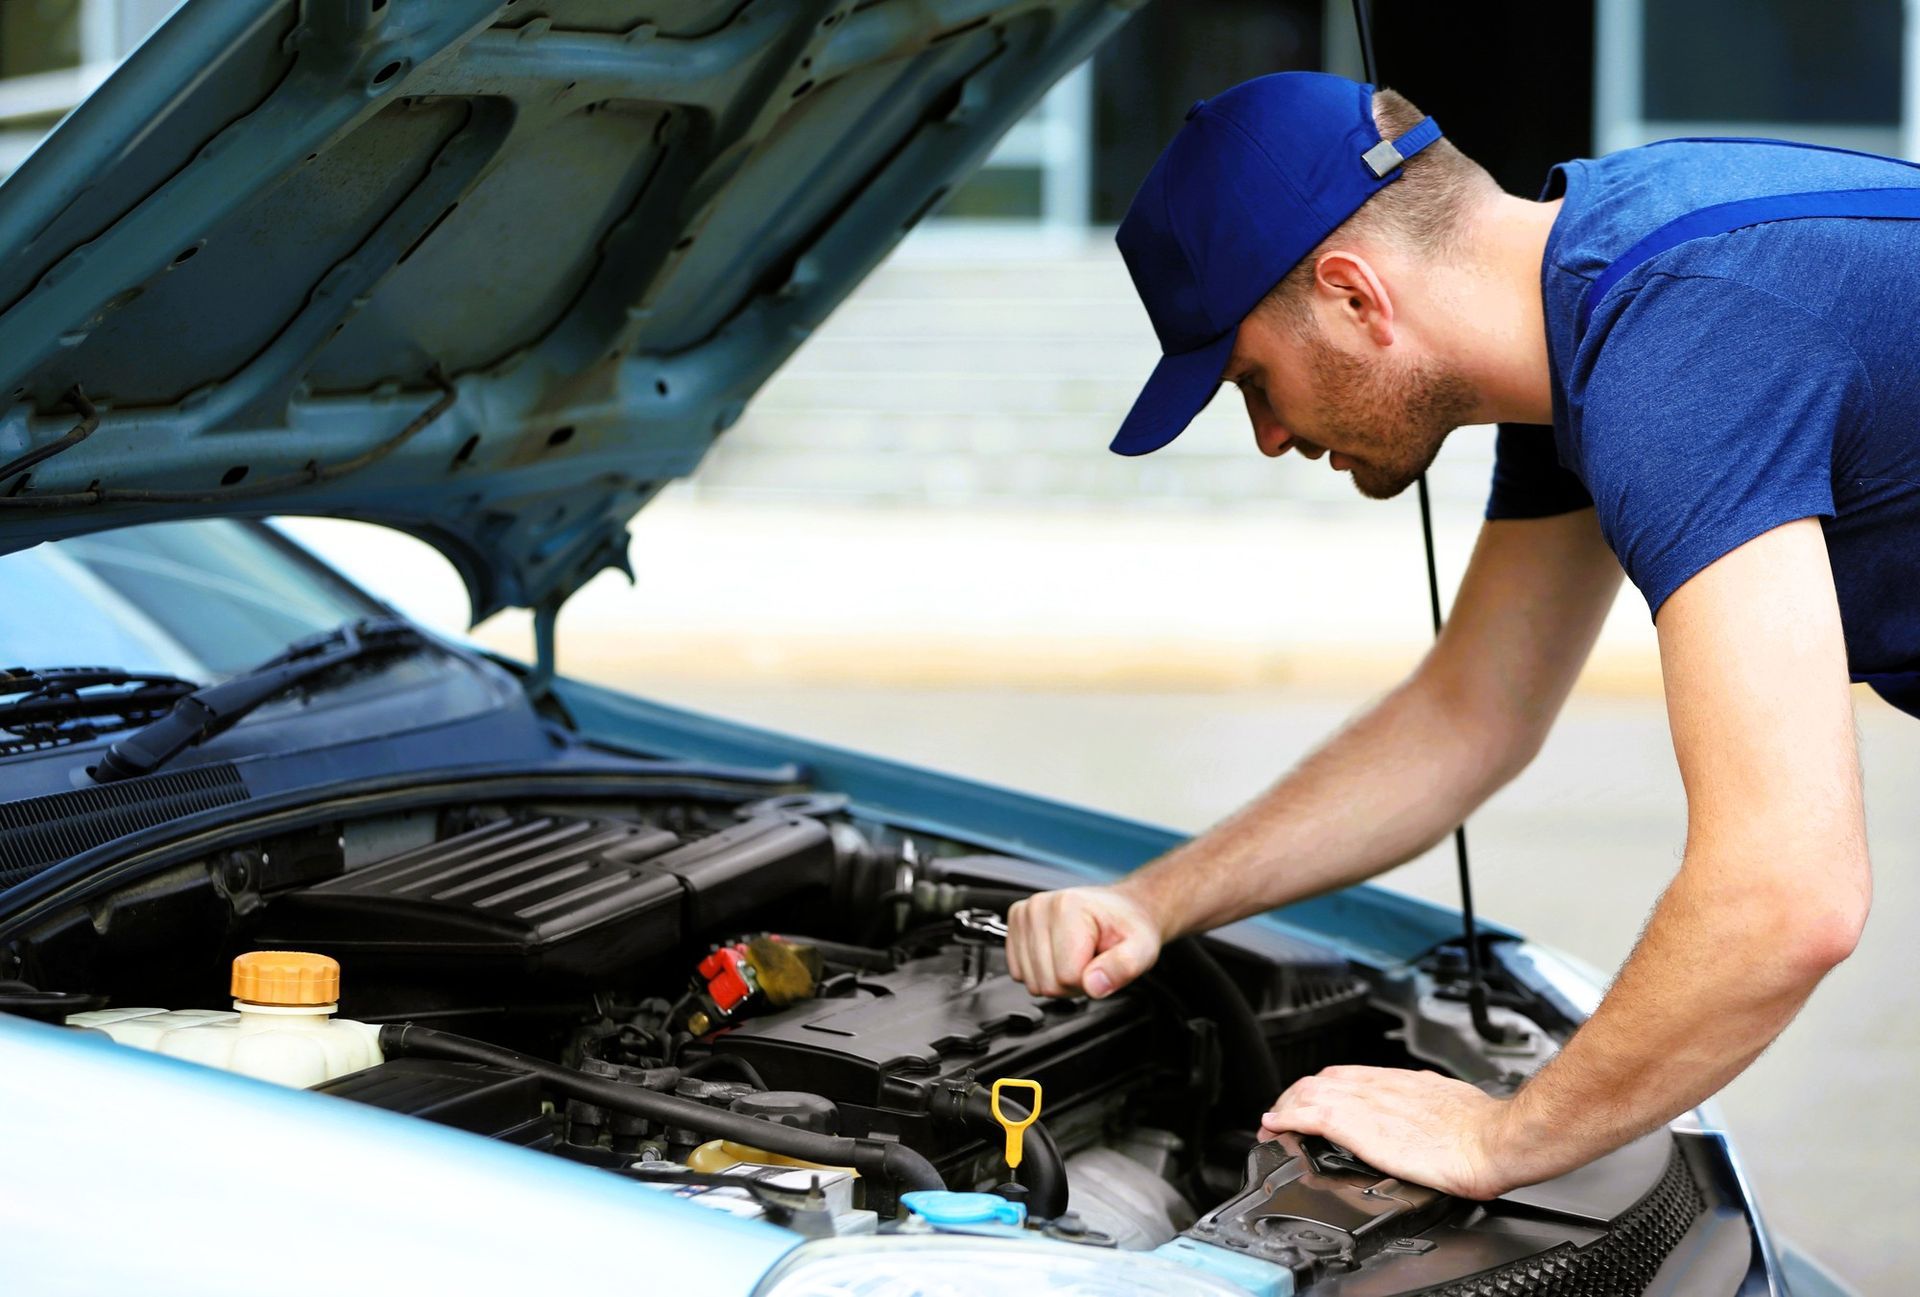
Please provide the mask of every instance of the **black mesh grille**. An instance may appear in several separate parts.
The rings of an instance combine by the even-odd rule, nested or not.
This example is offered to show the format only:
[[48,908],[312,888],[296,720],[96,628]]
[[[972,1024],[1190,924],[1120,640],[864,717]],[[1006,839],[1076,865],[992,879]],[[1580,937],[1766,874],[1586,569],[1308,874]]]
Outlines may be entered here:
[[152,775],[41,797],[0,804],[0,888],[14,886],[53,864],[124,835],[162,824],[184,815],[246,800],[249,794],[238,772],[229,763]]
[[1422,1291],[1419,1297],[1621,1297],[1642,1292],[1683,1236],[1708,1206],[1677,1145],[1661,1180],[1643,1200],[1621,1216],[1607,1235],[1581,1249],[1568,1245],[1533,1258],[1465,1280]]

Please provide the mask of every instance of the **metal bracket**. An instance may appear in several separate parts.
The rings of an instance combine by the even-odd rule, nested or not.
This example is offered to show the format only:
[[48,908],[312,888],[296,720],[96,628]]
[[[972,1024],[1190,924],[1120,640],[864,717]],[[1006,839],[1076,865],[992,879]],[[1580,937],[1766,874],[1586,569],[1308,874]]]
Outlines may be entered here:
[[1404,163],[1405,159],[1393,142],[1384,139],[1363,154],[1362,159],[1377,179],[1383,179],[1390,173]]

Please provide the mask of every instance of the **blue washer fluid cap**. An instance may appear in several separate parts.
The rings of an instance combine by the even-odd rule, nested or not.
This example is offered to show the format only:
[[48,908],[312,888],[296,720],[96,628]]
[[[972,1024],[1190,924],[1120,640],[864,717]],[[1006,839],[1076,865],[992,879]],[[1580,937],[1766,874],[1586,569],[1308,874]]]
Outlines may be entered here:
[[900,1201],[914,1214],[933,1227],[974,1226],[987,1224],[1024,1225],[1027,1213],[1026,1206],[989,1193],[936,1190],[919,1190],[901,1195]]

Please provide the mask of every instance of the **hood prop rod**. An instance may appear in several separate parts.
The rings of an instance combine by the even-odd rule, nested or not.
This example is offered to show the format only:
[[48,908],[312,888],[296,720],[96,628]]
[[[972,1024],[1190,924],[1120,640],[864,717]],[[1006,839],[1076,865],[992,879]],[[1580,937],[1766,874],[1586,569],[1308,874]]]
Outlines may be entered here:
[[[1468,978],[1467,998],[1474,1032],[1493,1047],[1512,1047],[1525,1042],[1525,1032],[1511,1030],[1491,1020],[1485,975],[1474,907],[1465,822],[1456,826],[1453,836],[1457,867]],[[1424,546],[1432,628],[1436,641],[1440,638],[1444,622],[1438,581],[1430,495],[1424,470],[1416,481]],[[1351,0],[1366,83],[1379,88],[1367,0]]]
[[532,609],[535,658],[532,670],[523,683],[531,700],[538,702],[550,694],[557,671],[557,618],[566,597],[565,593],[553,592],[542,597]]
[[[1515,1046],[1525,1042],[1525,1031],[1512,1030],[1492,1021],[1488,1006],[1488,994],[1475,915],[1465,822],[1456,826],[1453,837],[1456,858],[1468,979],[1467,997],[1474,1031],[1488,1044],[1497,1047]],[[1426,476],[1422,472],[1417,482],[1433,630],[1437,642],[1443,626],[1433,536],[1430,498]]]

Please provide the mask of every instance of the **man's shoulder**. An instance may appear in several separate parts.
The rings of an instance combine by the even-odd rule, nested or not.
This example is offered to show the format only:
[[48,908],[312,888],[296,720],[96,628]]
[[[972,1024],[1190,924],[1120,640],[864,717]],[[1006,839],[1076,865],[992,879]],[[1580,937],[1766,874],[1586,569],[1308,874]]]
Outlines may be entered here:
[[[1705,333],[1716,351],[1778,361],[1781,328],[1809,331],[1869,357],[1878,356],[1869,335],[1886,301],[1908,301],[1920,291],[1920,221],[1786,221],[1754,225],[1713,237],[1686,240],[1629,267],[1597,301],[1591,285],[1636,244],[1669,222],[1705,207],[1764,196],[1827,190],[1920,186],[1920,170],[1891,159],[1767,141],[1708,141],[1664,142],[1569,166],[1566,201],[1549,247],[1543,285],[1558,382],[1577,393],[1603,358],[1613,364],[1667,364]],[[1872,362],[1910,368],[1914,356]]]
[[1703,207],[1762,196],[1840,189],[1920,187],[1920,169],[1892,158],[1778,141],[1737,139],[1685,139],[1657,142],[1591,159],[1574,160],[1557,168],[1558,184],[1566,196],[1550,252],[1554,268],[1589,281],[1640,239],[1670,221]]

